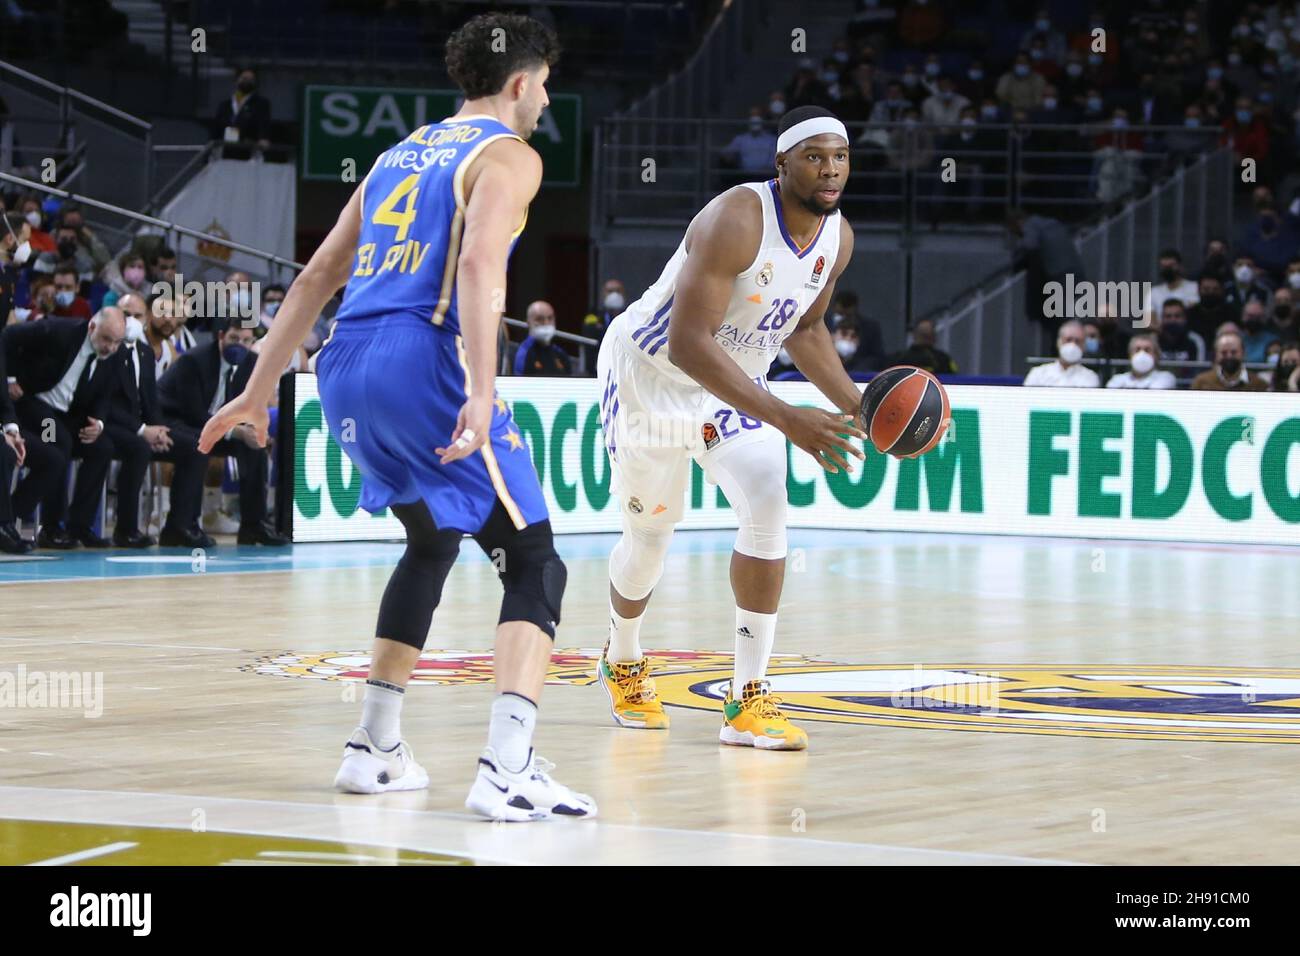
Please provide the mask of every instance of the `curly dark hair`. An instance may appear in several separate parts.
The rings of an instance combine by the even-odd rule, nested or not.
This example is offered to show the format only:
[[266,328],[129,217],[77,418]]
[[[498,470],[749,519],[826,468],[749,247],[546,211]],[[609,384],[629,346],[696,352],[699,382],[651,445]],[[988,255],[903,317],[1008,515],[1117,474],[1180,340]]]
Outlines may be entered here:
[[475,16],[460,27],[448,38],[445,50],[445,63],[449,75],[469,100],[499,93],[510,76],[518,71],[536,69],[545,64],[552,67],[559,61],[560,45],[556,34],[544,24],[525,15],[492,13]]

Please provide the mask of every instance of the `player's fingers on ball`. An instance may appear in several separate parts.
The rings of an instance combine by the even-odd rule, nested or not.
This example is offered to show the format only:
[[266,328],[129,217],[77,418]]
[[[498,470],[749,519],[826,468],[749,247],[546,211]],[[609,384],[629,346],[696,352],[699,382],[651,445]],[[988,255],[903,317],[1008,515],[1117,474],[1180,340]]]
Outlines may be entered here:
[[834,447],[830,447],[824,453],[826,457],[835,463],[838,467],[846,472],[852,472],[852,467],[844,456]]

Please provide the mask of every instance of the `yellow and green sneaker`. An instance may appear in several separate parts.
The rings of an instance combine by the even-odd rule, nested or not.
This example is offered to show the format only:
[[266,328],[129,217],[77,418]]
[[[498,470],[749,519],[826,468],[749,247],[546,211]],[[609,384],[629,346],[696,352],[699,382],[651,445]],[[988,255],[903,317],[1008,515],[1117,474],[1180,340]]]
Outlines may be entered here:
[[645,657],[634,663],[610,662],[607,657],[608,646],[598,665],[599,680],[609,697],[613,717],[620,726],[637,729],[668,729],[669,718],[656,694],[654,680],[649,676],[648,661]]
[[779,709],[781,700],[771,694],[769,683],[763,679],[746,683],[738,702],[729,693],[724,703],[724,720],[719,737],[723,744],[775,750],[804,750],[808,744],[808,738],[805,731],[792,723]]

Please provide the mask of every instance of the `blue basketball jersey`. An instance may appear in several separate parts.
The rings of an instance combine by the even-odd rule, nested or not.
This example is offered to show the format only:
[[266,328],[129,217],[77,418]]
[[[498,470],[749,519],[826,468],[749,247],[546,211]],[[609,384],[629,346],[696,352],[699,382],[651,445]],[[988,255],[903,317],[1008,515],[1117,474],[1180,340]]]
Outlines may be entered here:
[[[454,335],[460,335],[456,296],[456,272],[467,202],[463,186],[465,172],[474,158],[490,143],[506,137],[520,139],[508,126],[489,116],[470,116],[422,126],[379,156],[362,186],[362,224],[353,271],[336,317],[340,321],[388,316],[418,317]],[[513,235],[511,250],[524,227],[522,221]]]

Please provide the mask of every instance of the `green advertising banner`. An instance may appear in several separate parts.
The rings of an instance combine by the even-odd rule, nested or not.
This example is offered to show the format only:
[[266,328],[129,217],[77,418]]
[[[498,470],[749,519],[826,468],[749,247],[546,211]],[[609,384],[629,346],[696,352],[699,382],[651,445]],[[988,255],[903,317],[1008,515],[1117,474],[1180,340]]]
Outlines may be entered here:
[[[461,100],[460,91],[385,87],[309,85],[304,87],[302,119],[303,131],[302,170],[303,179],[340,181],[345,159],[354,161],[358,179],[369,170],[376,156],[422,125],[437,122],[455,113]],[[544,159],[544,186],[578,186],[581,173],[581,97],[575,94],[550,94],[550,102],[529,142]]]
[[[870,450],[852,474],[828,475],[805,453],[787,445],[790,526],[1300,545],[1300,404],[1293,395],[950,386],[953,422],[945,441],[923,458],[899,461]],[[599,389],[595,379],[501,378],[497,384],[530,448],[558,533],[616,531],[620,527],[599,420]],[[361,478],[327,433],[313,375],[303,374],[296,379],[294,540],[305,541],[401,538],[401,525],[390,515],[372,516],[356,510]],[[722,495],[694,465],[682,528],[734,528],[736,520]],[[789,403],[829,406],[808,383],[772,383],[772,392]]]

